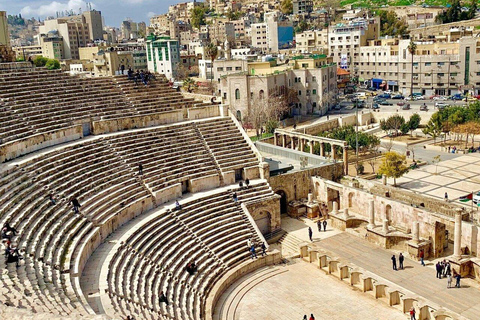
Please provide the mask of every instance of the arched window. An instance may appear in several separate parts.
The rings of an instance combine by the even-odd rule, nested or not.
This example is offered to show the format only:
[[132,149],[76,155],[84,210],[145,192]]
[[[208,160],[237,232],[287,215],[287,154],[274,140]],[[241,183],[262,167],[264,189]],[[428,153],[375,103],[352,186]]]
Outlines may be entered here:
[[261,90],[259,92],[259,99],[263,99],[264,97],[264,92],[265,91]]
[[237,89],[235,91],[235,99],[238,100],[240,99],[240,91],[241,90]]
[[236,116],[238,121],[242,121],[242,115],[240,110],[237,110],[236,112]]

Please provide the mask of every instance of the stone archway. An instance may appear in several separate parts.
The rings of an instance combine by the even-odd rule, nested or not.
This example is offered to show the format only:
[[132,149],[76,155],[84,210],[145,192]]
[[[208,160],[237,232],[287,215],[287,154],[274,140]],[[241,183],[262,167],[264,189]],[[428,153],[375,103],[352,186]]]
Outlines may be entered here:
[[353,206],[353,196],[354,196],[353,192],[350,192],[348,195],[348,200],[347,198],[348,204],[347,202],[348,208],[352,208]]
[[281,196],[280,203],[280,213],[283,214],[288,212],[288,203],[287,196],[286,192],[282,190],[279,190],[275,192],[275,193]]
[[391,224],[392,214],[392,209],[391,205],[386,205],[385,208],[385,212],[384,219],[388,220],[388,224],[390,225]]

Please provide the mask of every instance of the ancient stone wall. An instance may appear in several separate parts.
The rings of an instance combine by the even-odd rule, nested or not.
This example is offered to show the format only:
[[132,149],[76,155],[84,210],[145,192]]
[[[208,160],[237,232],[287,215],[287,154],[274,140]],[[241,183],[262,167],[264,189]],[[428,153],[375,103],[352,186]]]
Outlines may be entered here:
[[330,180],[336,181],[343,175],[343,163],[335,163],[330,165],[289,173],[279,175],[270,177],[269,181],[270,185],[274,192],[283,191],[287,197],[287,203],[294,200],[305,199],[308,197],[308,193],[312,192],[313,186],[311,177],[318,176]]
[[254,221],[264,212],[268,212],[270,219],[270,232],[273,232],[281,228],[281,222],[280,201],[280,196],[276,195],[275,197],[249,203],[246,207]]
[[183,110],[178,110],[174,111],[147,115],[142,116],[128,117],[113,119],[109,119],[97,121],[92,121],[93,133],[95,135],[108,133],[139,128],[144,128],[153,126],[166,124],[180,122],[184,120],[184,114]]

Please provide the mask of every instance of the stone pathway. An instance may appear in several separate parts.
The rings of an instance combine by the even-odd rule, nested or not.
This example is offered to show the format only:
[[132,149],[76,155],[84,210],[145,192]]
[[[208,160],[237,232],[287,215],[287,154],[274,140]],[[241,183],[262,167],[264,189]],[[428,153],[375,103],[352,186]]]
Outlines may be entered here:
[[463,279],[461,283],[462,287],[459,289],[446,289],[447,281],[445,278],[440,280],[436,278],[436,273],[431,262],[427,267],[422,267],[418,262],[406,258],[404,263],[405,269],[397,271],[392,271],[391,261],[392,251],[380,248],[360,238],[348,233],[344,232],[315,243],[314,245],[331,252],[344,261],[348,261],[362,268],[380,276],[425,298],[470,319],[478,319],[480,312],[480,291],[477,283],[470,279]]
[[[399,310],[390,307],[386,304],[378,301],[372,295],[363,293],[358,290],[319,270],[313,265],[296,259],[296,263],[283,267],[289,271],[274,276],[261,282],[248,291],[238,304],[235,314],[234,320],[250,320],[254,319],[269,320],[301,320],[306,313],[309,318],[312,312],[316,319],[336,319],[341,320],[348,319],[352,320],[357,319],[381,320],[390,319],[407,319],[407,315],[403,315]],[[239,281],[249,281],[248,276]]]

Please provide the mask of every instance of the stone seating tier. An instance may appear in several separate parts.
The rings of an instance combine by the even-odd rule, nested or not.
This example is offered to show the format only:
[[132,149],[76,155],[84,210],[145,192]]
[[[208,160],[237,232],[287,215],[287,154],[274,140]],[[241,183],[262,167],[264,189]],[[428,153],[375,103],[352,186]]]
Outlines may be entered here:
[[[108,277],[108,293],[116,317],[124,317],[134,311],[148,319],[167,318],[165,319],[202,319],[205,299],[212,285],[227,271],[250,257],[245,242],[250,238],[258,244],[260,240],[240,206],[240,202],[249,202],[257,196],[274,196],[273,192],[265,182],[242,190],[236,188],[206,197],[182,203],[182,210],[163,211],[141,226],[121,244],[109,264]],[[190,276],[185,270],[186,265],[194,260],[198,267],[198,272]],[[158,293],[163,290],[171,303],[168,307],[158,302]],[[240,195],[238,204],[234,202],[232,197],[233,191]],[[135,306],[128,302],[135,301]]]

